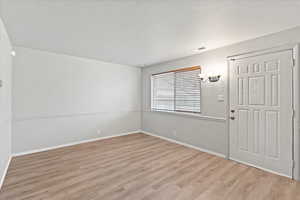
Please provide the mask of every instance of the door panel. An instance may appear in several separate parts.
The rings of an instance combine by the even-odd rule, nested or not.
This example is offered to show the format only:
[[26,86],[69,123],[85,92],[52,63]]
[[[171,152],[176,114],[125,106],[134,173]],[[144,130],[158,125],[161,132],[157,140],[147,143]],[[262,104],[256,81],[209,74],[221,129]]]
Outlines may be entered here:
[[263,76],[257,76],[253,77],[249,77],[249,105],[264,105],[265,103],[265,96],[264,98],[265,90],[264,92],[265,84],[265,77]]
[[266,121],[265,119],[266,126],[265,131],[266,129],[265,135],[266,133],[266,155],[267,157],[278,158],[279,156],[279,144],[278,142],[279,138],[278,121],[279,116],[277,111],[266,111]]
[[238,119],[239,117],[238,124],[238,134],[239,132],[238,139],[239,149],[244,151],[248,151],[248,128],[249,130],[248,121],[249,111],[247,110],[242,109],[238,110]]
[[230,158],[273,171],[288,176],[292,176],[292,125],[292,112],[293,108],[292,95],[292,50],[285,51],[243,58],[232,61],[230,65],[230,101],[231,117],[235,117],[230,122]]
[[253,127],[252,125],[253,129],[253,152],[257,154],[261,152],[260,149],[260,140],[259,138],[260,134],[261,130],[260,132],[261,127],[260,129],[261,124],[260,111],[258,110],[253,110]]

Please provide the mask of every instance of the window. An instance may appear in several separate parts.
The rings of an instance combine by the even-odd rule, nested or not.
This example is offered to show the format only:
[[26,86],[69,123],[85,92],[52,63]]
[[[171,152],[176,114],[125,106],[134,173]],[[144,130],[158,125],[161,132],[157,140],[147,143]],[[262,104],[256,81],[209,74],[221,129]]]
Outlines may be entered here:
[[198,66],[193,67],[170,71],[157,74],[153,74],[151,78],[151,88],[152,92],[151,101],[151,109],[153,110],[172,111],[181,112],[200,113],[200,97],[201,83],[199,75],[202,69]]

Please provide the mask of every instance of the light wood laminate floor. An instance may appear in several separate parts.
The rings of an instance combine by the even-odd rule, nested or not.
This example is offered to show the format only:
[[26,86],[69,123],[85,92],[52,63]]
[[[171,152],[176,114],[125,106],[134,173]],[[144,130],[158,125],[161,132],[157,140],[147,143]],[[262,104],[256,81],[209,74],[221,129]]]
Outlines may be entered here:
[[130,135],[92,142],[14,158],[11,163],[3,187],[0,192],[0,200],[133,200],[227,200],[269,200],[273,199],[292,200],[300,199],[300,183],[295,181],[254,168],[205,153],[154,137],[142,134]]

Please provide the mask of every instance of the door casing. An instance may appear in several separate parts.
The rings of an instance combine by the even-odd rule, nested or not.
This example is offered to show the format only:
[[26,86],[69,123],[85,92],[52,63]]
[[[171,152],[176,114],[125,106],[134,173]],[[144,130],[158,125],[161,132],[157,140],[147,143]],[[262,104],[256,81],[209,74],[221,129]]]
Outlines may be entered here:
[[294,65],[293,70],[293,88],[292,97],[294,114],[293,121],[293,148],[292,146],[293,151],[292,153],[294,162],[292,178],[300,181],[300,141],[300,122],[299,124],[300,116],[300,91],[299,93],[300,87],[300,63],[299,59],[300,49],[300,44],[289,44],[260,50],[233,55],[227,57],[227,72],[228,76],[227,83],[228,87],[227,88],[227,104],[226,115],[227,137],[227,149],[226,158],[229,159],[230,157],[230,128],[229,123],[230,123],[229,119],[230,115],[230,77],[231,79],[230,70],[230,62],[235,59],[238,59],[250,57],[282,51],[288,50],[292,50],[293,54]]

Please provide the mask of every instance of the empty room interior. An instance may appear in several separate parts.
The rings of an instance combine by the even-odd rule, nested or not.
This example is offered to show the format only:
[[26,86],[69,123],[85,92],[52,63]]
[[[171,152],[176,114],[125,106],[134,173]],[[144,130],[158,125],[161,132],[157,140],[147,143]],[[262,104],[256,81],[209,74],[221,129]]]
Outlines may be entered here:
[[300,0],[163,0],[22,0],[0,0],[0,200],[295,200],[300,199],[300,46]]

